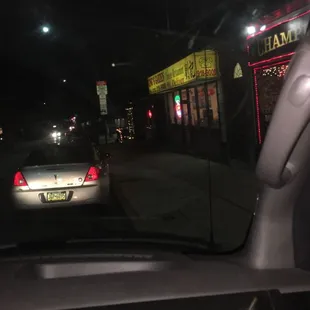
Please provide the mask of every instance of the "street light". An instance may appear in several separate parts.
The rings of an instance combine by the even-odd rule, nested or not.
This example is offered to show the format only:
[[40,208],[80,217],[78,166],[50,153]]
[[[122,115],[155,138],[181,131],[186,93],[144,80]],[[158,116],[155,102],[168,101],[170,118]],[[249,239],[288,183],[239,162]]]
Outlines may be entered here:
[[256,30],[255,26],[251,25],[252,26],[248,26],[246,29],[247,34],[249,35],[253,35],[256,31]]
[[50,30],[51,29],[47,26],[43,26],[42,29],[43,33],[48,33]]
[[134,66],[136,65],[132,62],[119,62],[117,63],[112,63],[111,66],[113,67],[117,67],[115,66],[119,67]]
[[63,83],[66,83],[68,81],[65,79],[63,79]]

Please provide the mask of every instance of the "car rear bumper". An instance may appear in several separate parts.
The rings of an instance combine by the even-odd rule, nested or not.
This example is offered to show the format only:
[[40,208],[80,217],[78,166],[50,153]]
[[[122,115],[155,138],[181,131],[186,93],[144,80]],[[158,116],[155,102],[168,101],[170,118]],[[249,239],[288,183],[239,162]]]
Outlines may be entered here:
[[[15,208],[24,210],[31,209],[42,209],[53,208],[70,207],[87,205],[100,204],[105,204],[108,202],[109,190],[107,189],[102,190],[102,188],[98,185],[91,186],[86,186],[62,189],[40,190],[18,191],[13,190],[13,199]],[[67,200],[59,202],[47,202],[47,192],[66,192],[66,196]]]

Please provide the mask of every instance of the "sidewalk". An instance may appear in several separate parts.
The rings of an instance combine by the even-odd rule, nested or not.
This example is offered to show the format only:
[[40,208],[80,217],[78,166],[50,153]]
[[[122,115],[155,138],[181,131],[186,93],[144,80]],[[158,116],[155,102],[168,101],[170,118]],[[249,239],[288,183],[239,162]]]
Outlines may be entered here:
[[232,169],[226,166],[210,162],[210,170],[208,161],[185,155],[164,152],[142,155],[123,163],[111,164],[111,171],[113,184],[123,204],[125,210],[131,218],[135,217],[135,227],[140,231],[171,233],[186,236],[208,239],[210,231],[210,202],[212,205],[214,234],[216,242],[227,243],[237,246],[243,241],[255,206],[258,184],[253,173],[243,170]]

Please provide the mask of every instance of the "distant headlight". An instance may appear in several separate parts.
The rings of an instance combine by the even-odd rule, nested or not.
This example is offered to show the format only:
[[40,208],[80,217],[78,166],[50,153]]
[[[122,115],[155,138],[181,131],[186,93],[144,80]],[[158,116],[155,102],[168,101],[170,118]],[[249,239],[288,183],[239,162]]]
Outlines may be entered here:
[[53,132],[52,135],[53,138],[56,138],[57,137],[57,133],[55,132]]
[[57,136],[60,137],[61,135],[60,131],[59,133],[58,131]]

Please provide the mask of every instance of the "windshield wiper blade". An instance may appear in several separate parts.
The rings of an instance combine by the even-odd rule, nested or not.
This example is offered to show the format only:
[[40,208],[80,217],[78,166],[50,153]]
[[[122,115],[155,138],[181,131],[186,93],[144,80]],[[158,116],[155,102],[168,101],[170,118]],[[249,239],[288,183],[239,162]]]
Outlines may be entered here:
[[164,237],[166,238],[134,237],[124,237],[120,238],[88,238],[72,239],[67,241],[68,244],[75,244],[82,243],[80,244],[101,243],[107,243],[112,244],[121,243],[135,245],[141,244],[146,245],[153,245],[170,246],[179,247],[201,251],[205,251],[209,252],[210,250],[209,245],[200,242],[194,241],[196,242],[184,240],[171,238]]
[[17,248],[18,245],[13,243],[9,244],[0,244],[0,251],[3,250],[9,249],[13,249]]

